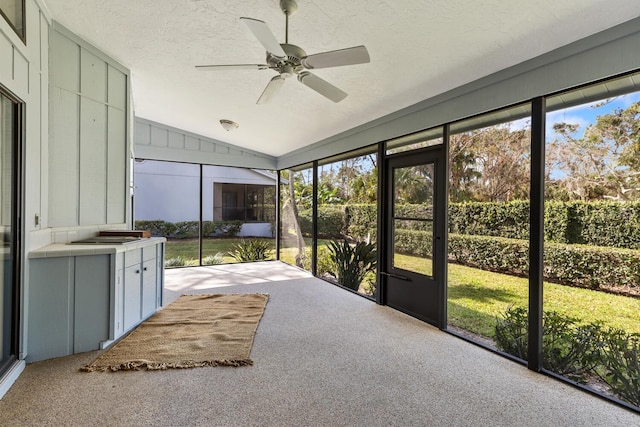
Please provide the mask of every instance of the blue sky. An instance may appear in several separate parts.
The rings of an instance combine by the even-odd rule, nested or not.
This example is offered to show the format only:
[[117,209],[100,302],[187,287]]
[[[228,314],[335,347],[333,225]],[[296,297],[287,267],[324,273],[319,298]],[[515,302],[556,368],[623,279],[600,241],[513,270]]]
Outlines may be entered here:
[[612,99],[604,105],[596,107],[599,102],[594,102],[552,112],[547,115],[546,122],[546,139],[550,140],[554,138],[553,124],[562,122],[576,124],[580,126],[576,137],[581,137],[588,124],[595,123],[597,116],[607,114],[617,108],[625,109],[634,103],[640,101],[640,92],[634,92],[634,93],[618,96]]

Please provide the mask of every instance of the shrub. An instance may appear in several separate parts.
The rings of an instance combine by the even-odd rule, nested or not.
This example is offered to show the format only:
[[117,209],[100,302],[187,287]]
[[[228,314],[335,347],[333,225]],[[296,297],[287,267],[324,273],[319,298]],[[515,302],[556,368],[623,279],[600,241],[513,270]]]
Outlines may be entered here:
[[359,242],[354,245],[350,245],[346,239],[341,242],[335,241],[329,242],[328,246],[330,253],[330,258],[334,268],[329,273],[337,279],[338,284],[356,291],[358,290],[367,273],[375,271],[377,266],[377,255],[374,243]]
[[594,289],[604,289],[615,292],[633,294],[640,292],[640,252],[636,250],[597,247],[582,245],[566,245],[550,243],[545,245],[544,262],[544,278],[555,282]]
[[[150,230],[153,236],[181,239],[190,238],[197,238],[199,233],[199,221],[185,221],[173,223],[162,220],[137,220],[134,227],[138,230]],[[207,237],[211,236],[234,237],[240,232],[242,225],[242,221],[203,221],[203,236]]]
[[576,203],[575,207],[579,230],[579,240],[575,242],[592,245],[634,249],[640,249],[640,202],[599,201],[587,203]]
[[458,263],[486,270],[516,275],[526,274],[528,271],[528,260],[529,254],[528,241],[485,236],[457,235],[449,234],[449,255]]
[[[565,316],[553,311],[544,311],[543,316],[543,367],[553,372],[583,382],[590,376],[597,376],[606,384],[614,395],[636,406],[640,406],[640,334],[627,332],[616,328],[606,328],[598,322],[582,324],[581,320]],[[522,359],[527,360],[528,332],[528,320],[526,307],[510,308],[502,315],[496,319],[495,340],[497,348]]]
[[265,240],[254,239],[246,241],[243,239],[241,242],[234,244],[229,252],[229,255],[239,262],[252,261],[268,260],[268,252],[270,252],[270,243]]
[[[546,240],[557,243],[582,244],[632,249],[640,249],[640,202],[599,201],[595,202],[571,201],[567,202],[549,201],[545,203],[544,228]],[[528,239],[529,209],[529,201],[514,201],[512,202],[477,202],[453,203],[449,205],[449,229],[451,233],[493,236],[520,239]]]
[[522,239],[528,238],[529,210],[529,201],[513,201],[497,203],[481,202],[453,203],[449,205],[449,233],[493,236],[500,237]]
[[[543,364],[544,368],[558,374],[566,376],[575,380],[584,382],[586,378],[598,365],[598,339],[601,329],[600,325],[594,323],[586,325],[580,325],[578,319],[571,318],[554,311],[544,311],[543,316]],[[496,348],[520,358],[526,361],[528,354],[528,316],[527,309],[523,307],[511,307],[501,317],[496,318],[495,335]]]
[[527,360],[528,350],[528,313],[526,308],[520,307],[511,307],[503,314],[496,318],[495,333],[495,340],[497,348],[520,359]]
[[203,237],[236,237],[241,230],[243,222],[241,221],[236,220],[232,221],[203,221]]
[[432,233],[417,230],[415,231],[411,230],[397,229],[395,232],[395,248],[396,252],[408,255],[427,257],[432,257]]
[[372,204],[355,204],[345,206],[345,217],[346,229],[345,234],[351,238],[358,241],[366,241],[373,242],[377,241],[377,222],[378,210],[376,205]]
[[204,265],[218,265],[223,263],[223,254],[219,252],[214,255],[208,255],[204,257],[203,256],[202,263]]
[[636,406],[640,406],[640,334],[629,334],[621,329],[609,328],[611,329],[601,331],[599,346],[600,348],[600,361],[602,368],[594,371],[610,388],[618,397]]
[[[553,282],[594,289],[601,289],[624,294],[640,294],[640,271],[637,267],[640,263],[640,252],[636,250],[597,247],[584,245],[569,245],[554,243],[546,243],[544,254],[544,279]],[[528,269],[529,241],[494,237],[449,234],[449,254],[452,260],[462,264],[481,269],[515,275],[527,275]],[[407,232],[398,235],[413,233],[416,240],[419,232]],[[422,246],[428,245],[423,242],[430,237],[422,236]]]
[[[331,261],[329,249],[325,247],[319,247],[317,254],[317,276],[323,276],[330,273],[332,271],[333,267],[332,261]],[[308,271],[311,271],[311,261],[312,247],[306,247],[304,254],[301,259],[302,268]]]
[[178,239],[197,238],[199,235],[199,221],[182,221],[174,223],[175,229],[173,235],[166,237],[170,237]]
[[[345,230],[345,208],[341,205],[326,205],[322,206],[318,206],[318,236],[321,238],[340,238]],[[312,209],[306,209],[299,212],[299,224],[303,235],[308,237],[312,235]]]
[[184,266],[187,265],[187,260],[182,256],[178,256],[178,257],[167,259],[165,261],[165,267],[171,268],[172,267]]
[[175,232],[175,224],[161,220],[136,220],[135,223],[135,228],[138,230],[150,230],[152,235],[157,237],[162,236],[172,236]]

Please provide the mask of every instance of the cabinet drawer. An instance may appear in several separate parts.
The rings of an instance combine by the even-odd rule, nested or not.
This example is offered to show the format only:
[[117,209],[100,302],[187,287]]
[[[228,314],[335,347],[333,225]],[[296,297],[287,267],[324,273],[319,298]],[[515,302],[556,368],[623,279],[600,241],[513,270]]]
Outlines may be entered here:
[[139,249],[133,249],[135,250],[126,251],[125,254],[125,267],[129,267],[136,264],[140,264],[141,262],[141,250]]
[[152,245],[154,246],[150,246],[142,248],[142,251],[143,261],[148,261],[156,258],[157,254],[157,245]]

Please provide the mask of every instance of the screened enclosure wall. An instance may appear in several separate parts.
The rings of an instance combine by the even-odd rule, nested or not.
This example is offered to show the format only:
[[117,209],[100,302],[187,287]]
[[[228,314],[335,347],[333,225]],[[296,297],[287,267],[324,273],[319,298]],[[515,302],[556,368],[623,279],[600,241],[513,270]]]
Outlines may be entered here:
[[134,165],[134,216],[136,229],[150,229],[154,235],[167,237],[165,260],[166,267],[205,265],[274,259],[275,202],[276,174],[270,171],[150,160],[137,160]]
[[640,407],[640,108],[639,75],[632,75],[547,98],[546,130],[545,213],[544,256],[543,367],[594,390]]

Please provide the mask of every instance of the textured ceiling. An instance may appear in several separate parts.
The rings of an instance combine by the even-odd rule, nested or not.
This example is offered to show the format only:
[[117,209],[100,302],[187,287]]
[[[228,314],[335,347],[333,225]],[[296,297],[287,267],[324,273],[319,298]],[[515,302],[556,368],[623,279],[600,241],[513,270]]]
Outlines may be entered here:
[[[290,78],[271,104],[256,106],[256,101],[275,72],[271,70],[199,71],[193,67],[200,64],[265,63],[265,51],[239,18],[250,17],[265,21],[280,42],[284,42],[285,19],[276,0],[43,0],[56,20],[131,70],[135,115],[271,155],[278,156],[329,137],[397,110],[631,19],[640,14],[639,0],[404,0],[298,0],[299,11],[290,18],[289,42],[300,46],[309,54],[364,44],[369,51],[372,63],[313,71],[319,76],[345,91],[350,95],[337,105]],[[226,133],[218,122],[221,118],[239,122],[238,130]]]

